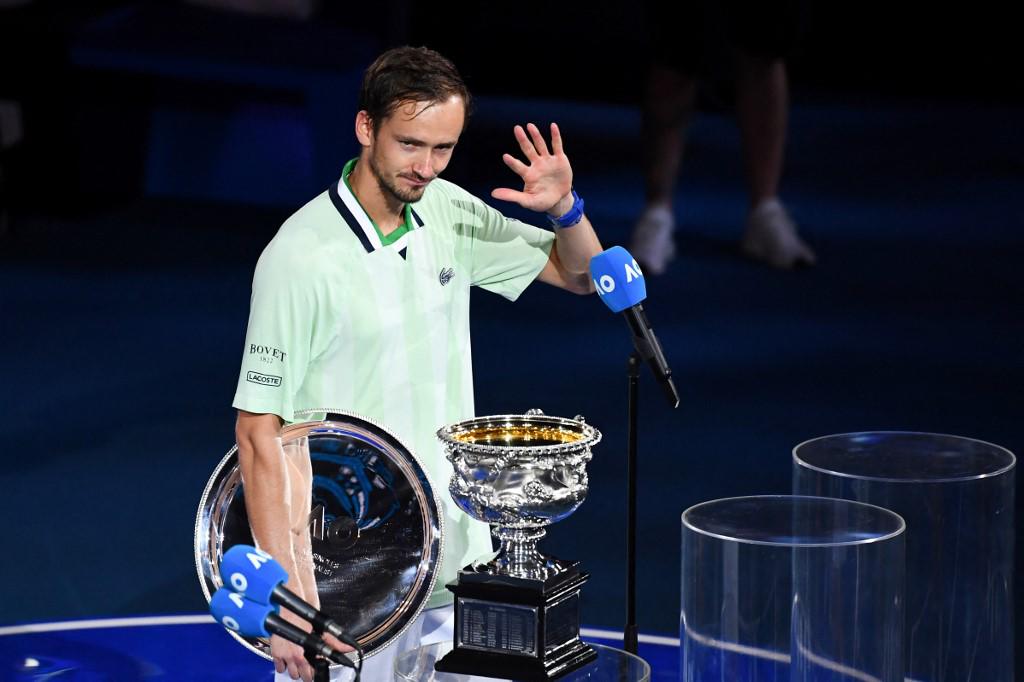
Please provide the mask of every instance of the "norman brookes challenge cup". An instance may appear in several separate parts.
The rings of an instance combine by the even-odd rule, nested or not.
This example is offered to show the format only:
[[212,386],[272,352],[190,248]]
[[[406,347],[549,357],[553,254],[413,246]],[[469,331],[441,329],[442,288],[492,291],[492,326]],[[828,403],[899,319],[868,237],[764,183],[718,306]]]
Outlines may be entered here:
[[438,430],[454,472],[448,489],[457,505],[473,518],[488,523],[502,545],[495,559],[465,567],[448,587],[456,595],[454,649],[435,665],[438,670],[523,680],[547,680],[561,676],[594,660],[597,654],[579,639],[579,590],[588,577],[576,563],[541,554],[535,545],[546,533],[545,527],[572,514],[583,503],[589,487],[585,466],[591,458],[591,447],[600,441],[602,435],[578,416],[572,419],[545,415],[537,409],[524,414],[474,418]]

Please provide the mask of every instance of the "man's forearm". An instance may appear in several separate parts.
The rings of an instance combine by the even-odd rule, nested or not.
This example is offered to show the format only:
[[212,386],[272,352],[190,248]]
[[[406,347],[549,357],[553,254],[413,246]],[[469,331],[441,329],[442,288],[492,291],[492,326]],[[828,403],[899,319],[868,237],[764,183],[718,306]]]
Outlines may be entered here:
[[290,525],[291,503],[287,465],[279,436],[273,431],[263,428],[251,429],[239,428],[237,433],[238,443],[239,463],[243,481],[246,509],[251,529],[256,543],[275,558],[289,574],[288,587],[300,595],[303,591],[298,576]]
[[600,242],[588,218],[584,215],[580,222],[572,227],[557,229],[555,247],[558,251],[559,260],[567,272],[573,275],[587,275],[589,280],[589,267],[591,258],[603,250]]
[[[558,261],[565,274],[575,277],[586,274],[589,283],[589,265],[592,257],[603,250],[595,231],[587,216],[583,214],[577,224],[562,228],[555,228],[556,234],[555,248],[557,252]],[[577,198],[575,193],[568,193],[546,212],[553,220],[565,216],[573,209]]]
[[594,283],[589,271],[590,261],[593,256],[600,253],[603,249],[588,218],[584,214],[579,223],[567,228],[556,228],[555,242],[547,263],[538,276],[538,280],[570,291],[577,294],[592,294],[595,290]]
[[297,569],[296,577],[302,586],[305,600],[319,608],[319,602],[315,574],[315,564],[311,545],[310,518],[312,499],[312,466],[307,437],[290,441],[284,448],[289,474],[290,500],[290,520],[292,547]]

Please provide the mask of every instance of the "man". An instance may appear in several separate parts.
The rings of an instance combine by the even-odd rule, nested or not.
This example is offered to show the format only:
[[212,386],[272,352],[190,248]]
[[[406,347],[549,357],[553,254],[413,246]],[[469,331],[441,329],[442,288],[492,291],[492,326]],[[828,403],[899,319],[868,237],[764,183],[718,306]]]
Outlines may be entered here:
[[[365,72],[354,129],[362,153],[346,165],[339,181],[288,219],[262,255],[256,269],[243,363],[234,404],[238,411],[236,434],[248,514],[256,541],[290,573],[287,587],[316,604],[302,502],[296,494],[309,478],[283,454],[278,430],[300,409],[333,408],[351,411],[383,423],[421,458],[434,484],[443,489],[451,473],[434,433],[439,427],[474,416],[468,318],[469,286],[480,286],[513,300],[535,279],[581,294],[594,291],[587,269],[600,244],[572,188],[572,171],[556,124],[550,126],[550,148],[536,125],[513,128],[525,161],[505,153],[504,162],[523,179],[523,190],[495,189],[491,196],[551,216],[554,233],[509,219],[459,187],[438,178],[447,165],[465,125],[472,99],[453,64],[430,49],[405,47],[385,52]],[[451,611],[451,595],[443,588],[459,568],[491,549],[487,526],[471,520],[443,495],[446,530],[445,561],[423,618],[444,620]],[[277,672],[308,680],[313,676],[300,648],[274,636],[270,645]],[[391,679],[389,657],[379,654],[368,660],[363,679]]]

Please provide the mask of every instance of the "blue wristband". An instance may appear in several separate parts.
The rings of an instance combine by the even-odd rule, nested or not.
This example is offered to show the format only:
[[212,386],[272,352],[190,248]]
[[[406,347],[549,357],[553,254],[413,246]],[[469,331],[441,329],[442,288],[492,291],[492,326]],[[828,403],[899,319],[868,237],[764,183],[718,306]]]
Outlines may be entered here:
[[574,201],[572,207],[563,215],[557,218],[549,216],[548,217],[552,227],[563,228],[568,228],[577,225],[582,219],[584,215],[584,202],[574,190],[571,192]]

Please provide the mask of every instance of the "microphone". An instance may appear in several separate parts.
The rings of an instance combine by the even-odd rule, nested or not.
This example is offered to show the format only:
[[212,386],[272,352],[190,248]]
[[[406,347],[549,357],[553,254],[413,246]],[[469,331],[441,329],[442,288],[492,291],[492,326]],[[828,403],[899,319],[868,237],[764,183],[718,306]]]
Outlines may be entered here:
[[635,350],[647,363],[662,387],[671,407],[678,407],[680,399],[672,378],[672,372],[644,311],[642,302],[646,297],[646,287],[642,272],[637,262],[625,248],[615,246],[592,257],[590,264],[590,271],[598,294],[602,301],[614,312],[623,314],[631,331]]
[[279,616],[276,607],[268,604],[258,604],[225,587],[221,587],[214,594],[210,602],[210,610],[216,620],[230,630],[249,637],[268,637],[274,634],[300,646],[306,651],[321,656],[341,665],[354,668],[355,664],[346,656],[338,652],[328,645],[319,637],[301,630]]
[[312,624],[318,632],[327,632],[354,649],[359,651],[360,645],[342,630],[340,625],[284,586],[288,576],[284,568],[267,553],[250,545],[235,545],[224,554],[221,564],[221,575],[234,591],[248,599],[263,604],[275,603],[287,608]]

